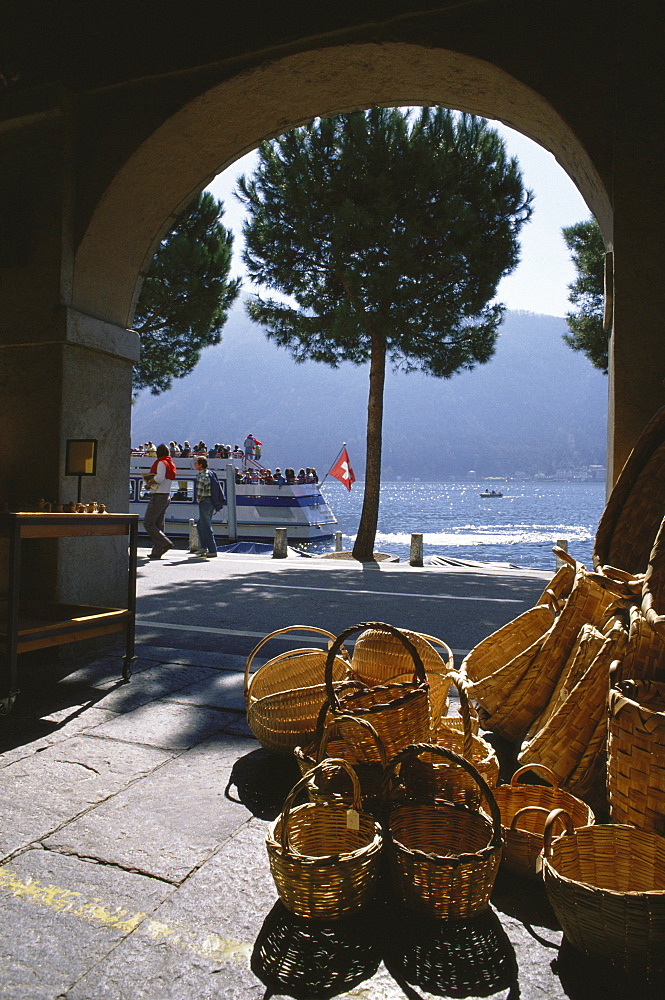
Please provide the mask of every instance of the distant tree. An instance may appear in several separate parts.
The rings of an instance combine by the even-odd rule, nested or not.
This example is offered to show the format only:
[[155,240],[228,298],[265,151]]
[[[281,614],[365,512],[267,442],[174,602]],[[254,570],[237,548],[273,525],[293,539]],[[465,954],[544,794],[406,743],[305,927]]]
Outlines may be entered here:
[[134,368],[133,392],[148,388],[156,395],[169,389],[173,381],[190,373],[197,364],[202,349],[220,342],[222,329],[227,319],[228,310],[239,294],[240,279],[229,280],[233,235],[222,225],[223,204],[206,191],[192,201],[160,243],[144,281],[135,312],[133,327],[141,336],[141,359]]
[[[438,108],[424,108],[415,117],[399,109],[373,109],[318,120],[259,146],[259,163],[252,177],[240,179],[238,196],[247,208],[244,261],[254,282],[288,295],[289,301],[255,298],[247,303],[249,314],[277,344],[288,348],[297,362],[312,359],[337,367],[341,361],[370,362],[364,501],[353,557],[366,561],[373,557],[379,507],[384,381],[387,360],[406,371],[419,369],[442,379],[490,360],[504,308],[493,302],[498,282],[518,261],[518,231],[531,215],[531,194],[525,191],[517,161],[508,159],[502,139],[483,119]],[[343,411],[344,387],[340,383],[340,407]]]
[[595,219],[591,218],[561,230],[578,274],[577,279],[569,285],[569,302],[578,307],[576,312],[568,313],[566,317],[571,333],[562,335],[564,340],[573,350],[584,352],[593,366],[607,374],[608,370],[608,337],[603,327],[604,319],[604,284],[605,246],[599,226]]

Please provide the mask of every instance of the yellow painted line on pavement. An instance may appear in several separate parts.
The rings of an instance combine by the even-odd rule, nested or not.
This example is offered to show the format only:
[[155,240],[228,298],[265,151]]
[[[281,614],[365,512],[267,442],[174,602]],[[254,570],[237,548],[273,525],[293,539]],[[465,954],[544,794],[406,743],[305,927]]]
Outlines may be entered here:
[[183,926],[153,919],[143,911],[132,912],[120,906],[113,907],[106,905],[98,897],[87,897],[80,892],[49,884],[45,884],[30,876],[25,877],[7,868],[0,868],[0,893],[70,916],[98,925],[107,926],[128,934],[139,930],[157,943],[165,941],[177,948],[214,961],[232,961],[249,958],[253,947],[246,943],[223,937],[213,932],[195,931]]

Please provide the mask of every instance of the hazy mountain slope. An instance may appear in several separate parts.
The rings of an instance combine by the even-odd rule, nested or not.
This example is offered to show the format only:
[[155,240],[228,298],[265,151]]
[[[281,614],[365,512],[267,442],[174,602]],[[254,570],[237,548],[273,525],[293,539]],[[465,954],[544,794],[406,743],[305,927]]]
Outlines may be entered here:
[[[593,368],[584,357],[568,348],[560,338],[567,328],[564,319],[508,312],[492,362],[444,381],[419,374],[389,374],[386,387],[383,466],[385,478],[414,476],[429,479],[455,476],[474,468],[481,475],[552,472],[558,467],[605,462],[607,378]],[[336,370],[315,363],[295,364],[288,353],[273,346],[237,307],[226,326],[222,344],[205,351],[196,371],[159,397],[143,393],[133,408],[132,442],[196,439],[240,444],[249,430],[263,442],[266,465],[314,465],[321,471],[327,469],[345,440],[357,475],[363,474],[367,392],[367,368],[345,365]]]

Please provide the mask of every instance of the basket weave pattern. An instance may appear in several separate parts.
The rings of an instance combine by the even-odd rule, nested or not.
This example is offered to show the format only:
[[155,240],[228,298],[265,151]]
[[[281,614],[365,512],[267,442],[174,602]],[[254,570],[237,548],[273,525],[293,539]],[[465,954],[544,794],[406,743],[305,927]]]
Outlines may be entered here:
[[652,681],[627,681],[621,683],[610,692],[609,711],[608,787],[612,818],[615,823],[632,824],[639,828],[665,836],[665,683]]

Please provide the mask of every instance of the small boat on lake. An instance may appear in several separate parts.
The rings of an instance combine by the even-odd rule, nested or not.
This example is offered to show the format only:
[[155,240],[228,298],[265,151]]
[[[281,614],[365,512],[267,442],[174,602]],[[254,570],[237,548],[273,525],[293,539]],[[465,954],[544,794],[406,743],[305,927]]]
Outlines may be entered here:
[[493,490],[486,491],[479,494],[480,497],[485,498],[502,497],[503,493],[499,491],[492,489]]

